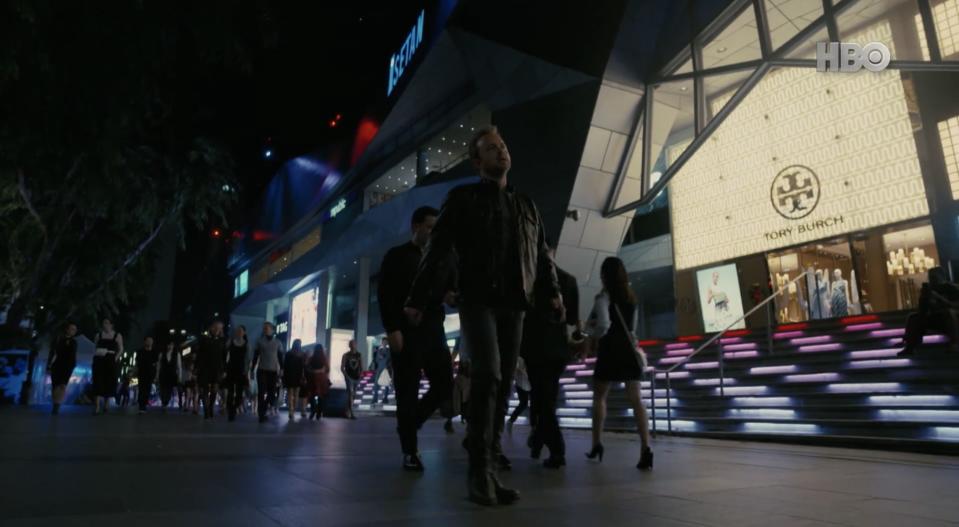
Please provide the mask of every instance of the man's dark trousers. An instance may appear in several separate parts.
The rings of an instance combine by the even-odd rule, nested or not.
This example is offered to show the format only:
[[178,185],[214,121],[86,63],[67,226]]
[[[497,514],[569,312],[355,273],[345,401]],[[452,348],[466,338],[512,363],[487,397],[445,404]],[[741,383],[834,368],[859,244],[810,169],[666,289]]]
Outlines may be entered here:
[[471,360],[471,377],[468,439],[470,470],[476,472],[494,472],[493,456],[501,454],[501,439],[504,426],[507,403],[510,393],[522,336],[524,312],[516,309],[500,309],[481,306],[461,306],[460,313],[462,335]]
[[[403,348],[400,352],[390,351],[395,375],[394,386],[396,394],[398,433],[400,437],[401,447],[404,454],[414,454],[418,452],[417,437],[417,430],[437,409],[450,407],[449,402],[452,396],[452,363],[442,319],[423,321],[419,327],[403,327]],[[418,396],[421,377],[421,372],[425,374],[429,384],[429,389],[420,400]]]

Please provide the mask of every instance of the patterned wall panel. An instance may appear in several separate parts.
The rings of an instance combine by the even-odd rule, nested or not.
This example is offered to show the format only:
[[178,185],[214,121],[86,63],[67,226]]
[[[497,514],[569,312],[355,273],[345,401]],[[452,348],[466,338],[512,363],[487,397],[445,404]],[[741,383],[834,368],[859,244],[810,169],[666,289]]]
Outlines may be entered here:
[[[820,73],[810,68],[785,68],[770,71],[669,183],[676,269],[685,269],[929,214],[903,86],[898,72]],[[790,201],[774,206],[774,196],[782,200],[794,189],[784,177],[795,173],[794,187],[813,180],[814,192]]]

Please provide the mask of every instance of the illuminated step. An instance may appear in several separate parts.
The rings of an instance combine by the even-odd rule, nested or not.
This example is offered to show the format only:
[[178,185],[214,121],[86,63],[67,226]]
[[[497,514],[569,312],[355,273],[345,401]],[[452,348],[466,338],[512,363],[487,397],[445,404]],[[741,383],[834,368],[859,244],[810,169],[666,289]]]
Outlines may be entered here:
[[797,418],[797,411],[790,409],[756,408],[747,408],[745,409],[733,409],[727,410],[726,415],[731,418],[776,419],[790,420]]
[[912,365],[912,360],[903,358],[905,359],[890,359],[870,360],[852,361],[847,364],[845,368],[854,369],[885,368],[890,367],[903,367]]
[[685,368],[693,370],[718,368],[719,363],[714,361],[712,362],[686,363]]
[[724,345],[729,344],[734,344],[742,342],[742,337],[725,337],[720,339],[720,344]]
[[723,346],[724,351],[737,351],[756,350],[759,346],[755,343],[745,343],[743,344],[736,344]]
[[585,377],[592,376],[594,372],[592,371],[594,370],[583,370],[575,372],[575,376],[578,377]]
[[950,406],[956,405],[959,401],[956,396],[948,395],[872,395],[868,397],[869,404],[890,406],[903,405],[922,405],[929,406],[933,405]]
[[661,358],[658,362],[661,364],[674,364],[682,362],[685,360],[685,357],[664,357],[666,358]]
[[839,393],[858,393],[881,392],[894,392],[902,389],[902,384],[898,382],[885,382],[881,383],[843,383],[831,384],[826,387],[828,392]]
[[667,351],[666,355],[671,357],[678,356],[685,356],[691,354],[694,350],[691,348],[684,349],[679,349]]
[[903,336],[905,332],[905,328],[894,328],[892,329],[888,329],[871,331],[869,334],[870,337],[880,338],[885,337],[898,337]]
[[798,347],[798,351],[803,353],[810,352],[818,352],[835,351],[843,349],[843,345],[839,343],[831,343],[829,344],[807,345]]
[[804,335],[804,331],[787,331],[785,332],[779,332],[774,334],[774,339],[777,340],[790,339],[800,337]]
[[783,378],[785,382],[833,382],[838,381],[842,378],[839,373],[833,372],[829,373],[799,374],[793,375],[787,375]]
[[828,335],[818,335],[820,336],[815,336],[799,338],[794,338],[790,340],[790,344],[796,346],[802,346],[812,344],[820,344],[830,342],[832,339],[832,337]]
[[848,332],[852,332],[873,330],[877,330],[883,327],[883,323],[879,322],[871,322],[873,323],[856,324],[850,325],[845,327],[844,331]]
[[759,351],[755,350],[749,351],[724,352],[724,357],[732,359],[749,358],[754,358],[760,355]]
[[[701,386],[717,386],[721,383],[719,378],[707,378],[705,379],[695,379],[692,381],[694,385]],[[726,386],[732,385],[737,383],[736,379],[730,378],[723,379],[723,384]]]
[[929,438],[938,440],[951,441],[959,441],[959,427],[936,426],[938,427],[932,427],[929,433]]
[[[698,424],[693,421],[673,419],[675,420],[671,420],[671,427],[673,431],[688,432],[696,431],[698,428]],[[660,420],[658,418],[655,422],[658,430],[667,430],[669,426],[668,420]]]
[[742,424],[742,431],[750,433],[763,433],[786,434],[815,434],[819,433],[820,429],[819,425],[814,424],[794,423],[778,423],[756,422],[748,422]]
[[557,416],[564,417],[579,417],[583,416],[588,415],[586,409],[582,408],[557,408]]
[[864,350],[849,352],[849,358],[854,359],[871,359],[891,357],[896,357],[901,350],[901,348],[890,348],[886,349]]
[[559,422],[560,426],[568,428],[591,428],[592,424],[592,420],[590,418],[568,417],[560,417]]
[[799,368],[795,365],[781,365],[779,366],[756,367],[750,368],[749,373],[751,375],[782,374],[795,373]]
[[687,343],[673,343],[671,344],[667,344],[664,348],[667,350],[671,350],[688,349],[691,351],[693,348]]
[[567,384],[563,386],[563,389],[569,391],[580,391],[588,389],[588,384],[584,383],[578,384]]
[[[733,387],[724,388],[725,395],[729,396],[744,395],[761,395],[769,392],[768,386],[735,386]],[[720,395],[720,387],[715,388],[713,393],[718,396]]]
[[[692,374],[687,371],[674,371],[669,374],[670,379],[680,379],[687,378]],[[667,374],[664,372],[655,374],[657,379],[666,379]]]
[[959,411],[955,410],[946,410],[906,409],[881,409],[877,411],[879,419],[889,421],[955,421],[959,422]]
[[741,406],[791,406],[795,403],[792,397],[781,397],[777,396],[771,397],[763,397],[741,396],[739,397],[732,397],[731,400],[734,405]]

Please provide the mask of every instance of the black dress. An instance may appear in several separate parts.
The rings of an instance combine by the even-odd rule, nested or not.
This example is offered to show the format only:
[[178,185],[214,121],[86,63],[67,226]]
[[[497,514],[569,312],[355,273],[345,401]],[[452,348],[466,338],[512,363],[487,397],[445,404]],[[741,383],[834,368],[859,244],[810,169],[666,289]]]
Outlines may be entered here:
[[197,383],[201,386],[206,386],[219,384],[223,375],[226,350],[226,338],[222,336],[215,337],[211,335],[207,335],[201,338],[197,351],[195,367],[196,367],[196,377]]
[[62,337],[55,345],[48,369],[51,379],[52,386],[62,386],[67,385],[74,369],[76,364],[77,346],[76,340],[71,337]]
[[306,357],[304,353],[300,352],[291,352],[286,355],[283,367],[283,385],[287,388],[297,388],[304,387],[306,383]]
[[615,303],[611,300],[609,306],[610,327],[605,336],[600,338],[594,373],[594,379],[602,381],[616,381],[621,382],[639,380],[642,376],[642,370],[633,348],[630,343],[629,333],[621,321],[613,306],[618,305],[623,318],[628,325],[632,320],[635,309],[635,305],[627,303]]
[[228,345],[228,351],[226,365],[226,379],[228,384],[233,385],[239,385],[245,388],[247,384],[249,369],[247,360],[248,346],[246,339],[241,345],[236,345],[231,338]]
[[92,364],[92,382],[94,395],[102,397],[114,397],[117,392],[118,370],[117,365],[119,350],[119,344],[117,340],[119,334],[115,332],[112,338],[108,339],[99,334],[97,336],[96,349],[106,349],[108,353],[101,355],[95,355]]

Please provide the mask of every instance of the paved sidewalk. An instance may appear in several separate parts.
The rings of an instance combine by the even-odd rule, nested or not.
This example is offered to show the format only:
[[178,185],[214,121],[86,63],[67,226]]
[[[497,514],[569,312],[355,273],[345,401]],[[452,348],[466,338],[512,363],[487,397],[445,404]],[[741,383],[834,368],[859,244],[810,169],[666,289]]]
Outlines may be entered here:
[[465,500],[466,456],[460,445],[464,429],[457,423],[457,435],[446,436],[439,421],[428,422],[421,435],[421,451],[428,470],[422,475],[402,473],[394,420],[384,417],[287,423],[285,416],[261,426],[249,415],[232,424],[223,419],[210,423],[183,414],[113,415],[94,417],[74,409],[52,419],[43,409],[0,408],[0,525],[103,526],[321,525],[592,526],[810,526],[817,525],[896,526],[959,525],[959,458],[827,448],[661,437],[654,442],[656,470],[643,474],[634,468],[640,450],[636,439],[626,435],[608,435],[606,460],[598,465],[582,458],[590,443],[587,433],[567,431],[570,465],[558,473],[544,469],[524,454],[526,428],[517,426],[505,449],[514,461],[514,470],[503,479],[523,492],[523,499],[515,506],[487,509]]

